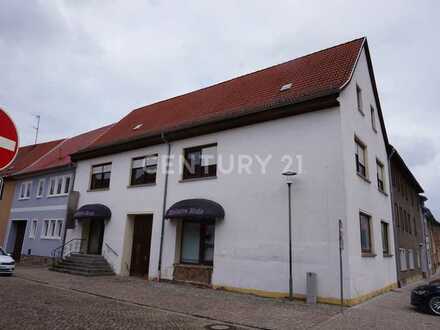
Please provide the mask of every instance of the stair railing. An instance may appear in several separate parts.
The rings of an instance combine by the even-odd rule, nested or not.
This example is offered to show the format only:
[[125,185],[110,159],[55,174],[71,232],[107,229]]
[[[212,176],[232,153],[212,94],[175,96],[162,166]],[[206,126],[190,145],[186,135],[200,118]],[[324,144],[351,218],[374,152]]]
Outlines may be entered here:
[[81,253],[81,249],[82,243],[86,239],[74,238],[65,243],[65,244],[58,247],[53,250],[51,255],[52,257],[52,265],[54,266],[60,261],[69,256],[73,253]]

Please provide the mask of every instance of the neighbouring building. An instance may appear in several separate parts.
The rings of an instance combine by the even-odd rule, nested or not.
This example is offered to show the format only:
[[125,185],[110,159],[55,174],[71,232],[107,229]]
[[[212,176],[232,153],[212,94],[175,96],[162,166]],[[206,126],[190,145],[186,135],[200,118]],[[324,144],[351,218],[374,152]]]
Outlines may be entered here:
[[423,213],[426,221],[427,227],[427,239],[429,246],[429,256],[428,254],[429,261],[428,261],[430,269],[430,275],[435,274],[439,270],[440,264],[440,223],[434,216],[430,210],[426,207],[423,207]]
[[109,127],[106,127],[63,140],[30,165],[14,173],[11,177],[15,180],[16,187],[12,202],[9,218],[8,234],[6,240],[6,250],[13,255],[16,260],[20,260],[22,255],[36,259],[50,257],[54,250],[62,245],[65,230],[65,223],[68,212],[68,205],[76,197],[71,194],[75,173],[75,169],[69,155],[81,149],[86,147],[102,134]]
[[117,274],[147,276],[151,279],[162,279],[200,283],[214,287],[253,293],[265,296],[287,296],[289,278],[288,191],[282,172],[286,169],[297,171],[293,185],[294,294],[303,297],[306,293],[306,273],[316,272],[318,301],[339,303],[339,279],[338,220],[343,220],[344,247],[343,256],[345,303],[354,304],[396,286],[396,264],[393,256],[394,244],[386,146],[388,142],[366,38],[361,38],[259,71],[132,111],[86,149],[71,155],[77,165],[74,190],[79,192],[79,205],[72,228],[67,230],[66,242],[72,239],[83,240],[81,251],[104,255]]
[[63,141],[61,140],[54,141],[21,147],[20,147],[17,155],[12,164],[4,170],[0,172],[0,246],[4,246],[13,198],[15,192],[16,182],[12,177],[13,174],[22,170],[28,166],[31,165],[45,154],[51,150],[57,145]]
[[395,249],[398,277],[399,284],[404,285],[422,278],[427,275],[423,268],[423,264],[422,259],[424,254],[423,243],[424,238],[422,205],[420,201],[420,196],[424,191],[405,163],[401,156],[393,146],[389,146],[392,182],[392,195],[395,240],[396,244]]

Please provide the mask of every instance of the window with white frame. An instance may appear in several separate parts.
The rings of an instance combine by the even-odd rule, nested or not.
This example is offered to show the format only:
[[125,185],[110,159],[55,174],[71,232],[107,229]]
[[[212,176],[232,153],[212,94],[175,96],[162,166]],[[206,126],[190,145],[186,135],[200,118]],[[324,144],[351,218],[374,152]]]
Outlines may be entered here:
[[34,219],[33,221],[32,219],[30,230],[29,237],[31,238],[35,238],[36,236],[38,224],[38,220]]
[[20,188],[19,195],[19,199],[22,200],[26,199],[30,199],[31,190],[32,186],[32,182],[30,181],[26,182],[21,183]]
[[361,88],[357,85],[356,84],[356,88],[357,106],[358,110],[363,116],[364,114],[363,109],[362,92]]
[[414,250],[410,249],[408,251],[408,258],[409,264],[408,262],[409,268],[409,269],[413,270],[415,265],[415,259]]
[[36,197],[39,198],[41,198],[42,197],[44,193],[45,179],[40,179],[38,182]]
[[374,132],[377,132],[376,121],[376,113],[375,108],[371,105],[370,104],[370,108],[371,122],[372,128]]
[[399,248],[399,253],[400,267],[400,271],[406,271],[408,269],[407,264],[406,250],[402,248]]
[[41,238],[48,239],[60,239],[62,235],[62,230],[64,221],[62,220],[44,220],[43,224],[43,228],[41,236]]
[[384,192],[385,192],[385,171],[383,163],[380,160],[376,159],[377,171],[377,184],[379,191]]
[[367,178],[367,161],[366,146],[359,139],[355,138],[355,145],[356,149],[355,152],[356,170],[359,175],[365,178]]
[[156,176],[158,160],[158,154],[140,157],[132,159],[132,165],[130,183],[131,186],[149,184],[154,184],[156,181]]
[[62,175],[64,176],[59,176],[50,178],[49,183],[49,187],[48,196],[63,196],[68,194],[70,190],[71,182],[71,176],[69,175]]

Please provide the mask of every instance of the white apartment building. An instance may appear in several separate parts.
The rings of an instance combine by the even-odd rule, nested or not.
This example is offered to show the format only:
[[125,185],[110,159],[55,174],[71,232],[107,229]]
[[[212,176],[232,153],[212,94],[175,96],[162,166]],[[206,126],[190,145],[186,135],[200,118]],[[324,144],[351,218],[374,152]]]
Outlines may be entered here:
[[338,220],[342,219],[344,239],[343,262],[344,274],[343,281],[346,304],[355,304],[396,286],[396,261],[389,251],[394,251],[392,216],[389,188],[386,134],[366,38],[361,38],[238,78],[135,110],[117,123],[90,147],[73,155],[76,165],[74,190],[79,192],[79,209],[67,231],[66,242],[73,239],[82,240],[82,252],[104,255],[117,274],[146,276],[150,278],[201,283],[214,287],[276,297],[287,296],[289,284],[288,188],[282,171],[289,170],[297,172],[292,184],[293,246],[293,288],[295,296],[302,297],[306,294],[306,273],[316,272],[318,301],[338,303],[340,294]]

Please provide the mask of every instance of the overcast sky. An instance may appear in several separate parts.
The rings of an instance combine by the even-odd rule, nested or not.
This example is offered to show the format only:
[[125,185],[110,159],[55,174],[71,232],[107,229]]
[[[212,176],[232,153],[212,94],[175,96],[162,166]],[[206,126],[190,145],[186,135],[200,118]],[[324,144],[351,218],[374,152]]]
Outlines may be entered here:
[[22,145],[34,143],[33,114],[41,115],[40,141],[71,136],[118,120],[132,109],[278,63],[324,48],[362,36],[368,38],[382,106],[390,140],[399,150],[430,198],[429,205],[440,219],[440,114],[438,106],[440,79],[439,49],[439,1],[351,1],[250,1],[65,1],[2,0],[0,6],[0,103],[13,117],[18,126]]

